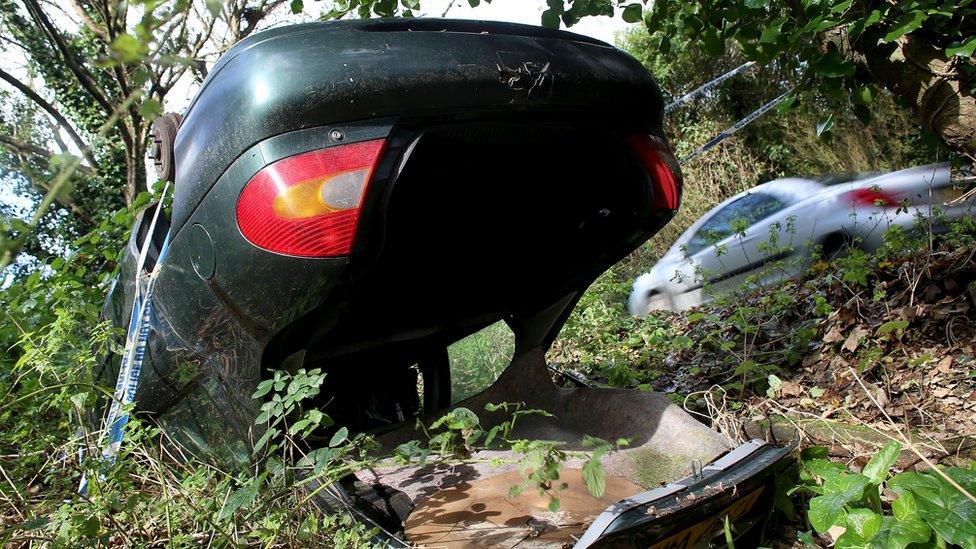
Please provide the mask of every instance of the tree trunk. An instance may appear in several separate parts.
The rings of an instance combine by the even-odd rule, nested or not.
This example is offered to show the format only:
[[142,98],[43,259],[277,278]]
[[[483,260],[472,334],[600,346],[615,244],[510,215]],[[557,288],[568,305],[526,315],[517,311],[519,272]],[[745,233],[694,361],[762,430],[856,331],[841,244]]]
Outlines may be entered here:
[[963,61],[959,59],[948,60],[943,50],[935,47],[923,37],[913,34],[906,35],[892,43],[882,43],[879,34],[866,33],[851,45],[855,64],[868,71],[882,85],[903,99],[914,111],[920,124],[936,134],[952,149],[976,160],[976,98],[974,94],[972,80],[968,81],[960,67]]
[[144,140],[140,139],[134,142],[132,146],[126,148],[126,170],[127,178],[125,192],[125,196],[126,204],[131,206],[138,194],[147,188],[145,158],[146,150],[144,144]]

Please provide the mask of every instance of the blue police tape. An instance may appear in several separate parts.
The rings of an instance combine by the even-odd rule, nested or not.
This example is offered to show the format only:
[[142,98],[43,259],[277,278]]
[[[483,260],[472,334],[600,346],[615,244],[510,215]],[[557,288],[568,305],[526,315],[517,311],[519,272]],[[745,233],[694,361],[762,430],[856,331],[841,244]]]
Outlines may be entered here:
[[[113,463],[121,446],[129,416],[128,406],[134,402],[136,392],[145,356],[153,311],[152,299],[156,276],[169,250],[169,234],[166,235],[154,268],[145,285],[144,295],[140,295],[139,281],[137,279],[130,320],[127,331],[126,342],[113,397],[104,424],[103,434],[99,441],[99,447],[107,437],[101,458],[104,462]],[[83,475],[79,485],[78,493],[83,495],[87,495],[89,480],[87,475]],[[146,245],[152,240],[147,236]],[[156,227],[154,218],[151,228]],[[84,455],[82,451],[80,457]]]
[[792,88],[765,104],[755,111],[751,113],[714,137],[705,144],[679,161],[683,165],[698,157],[698,156],[714,147],[777,105],[794,90]]
[[722,83],[740,73],[752,67],[755,63],[750,61],[716,78],[696,89],[684,95],[668,104],[665,108],[665,114],[669,114],[678,108],[698,97],[707,93],[715,88]]

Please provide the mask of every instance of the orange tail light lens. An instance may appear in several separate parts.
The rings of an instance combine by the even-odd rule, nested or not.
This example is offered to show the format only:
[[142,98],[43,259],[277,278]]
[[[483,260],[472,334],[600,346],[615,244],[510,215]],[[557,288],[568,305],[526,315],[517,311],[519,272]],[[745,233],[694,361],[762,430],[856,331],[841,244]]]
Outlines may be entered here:
[[238,225],[244,237],[256,246],[273,252],[304,257],[329,257],[349,255],[359,220],[362,202],[375,167],[385,146],[385,140],[373,140],[327,148],[282,159],[265,167],[251,178],[238,198],[236,216]]
[[680,202],[682,177],[679,164],[665,141],[659,137],[647,135],[636,134],[628,136],[627,140],[644,165],[653,182],[654,199],[654,207],[659,209],[678,210]]

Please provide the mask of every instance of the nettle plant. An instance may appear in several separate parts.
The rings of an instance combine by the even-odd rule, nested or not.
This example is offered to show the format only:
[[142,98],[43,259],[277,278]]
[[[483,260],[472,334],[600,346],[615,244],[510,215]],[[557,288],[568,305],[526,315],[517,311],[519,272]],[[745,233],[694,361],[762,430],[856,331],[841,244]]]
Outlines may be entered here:
[[[613,444],[602,439],[586,436],[582,443],[590,452],[564,450],[565,442],[557,441],[519,439],[512,436],[516,424],[520,418],[532,415],[554,417],[551,413],[542,410],[526,408],[524,403],[503,402],[499,404],[487,403],[485,409],[489,412],[504,412],[509,414],[509,418],[486,430],[482,426],[476,413],[465,407],[455,408],[427,427],[418,419],[417,427],[429,438],[426,445],[416,440],[401,444],[397,449],[395,459],[401,463],[416,463],[422,466],[434,455],[438,461],[469,461],[478,448],[506,447],[517,457],[513,459],[494,458],[489,461],[494,466],[515,462],[524,481],[510,488],[509,496],[514,498],[529,488],[536,488],[541,496],[548,497],[550,510],[557,511],[560,505],[558,493],[569,486],[564,482],[559,482],[561,473],[570,459],[584,460],[581,473],[588,491],[595,497],[603,497],[606,488],[605,472],[601,459],[615,448]],[[627,445],[627,440],[619,439],[616,448]]]
[[[842,464],[827,460],[827,448],[817,447],[805,449],[802,455],[801,485],[793,490],[806,490],[814,495],[809,504],[808,517],[811,526],[820,534],[833,533],[836,537],[835,547],[839,549],[869,548],[890,549],[945,547],[952,544],[968,549],[976,549],[976,470],[945,466],[938,471],[891,473],[892,468],[901,451],[900,443],[892,442],[887,445],[870,460],[858,474]],[[808,533],[800,537],[811,544],[812,536]]]

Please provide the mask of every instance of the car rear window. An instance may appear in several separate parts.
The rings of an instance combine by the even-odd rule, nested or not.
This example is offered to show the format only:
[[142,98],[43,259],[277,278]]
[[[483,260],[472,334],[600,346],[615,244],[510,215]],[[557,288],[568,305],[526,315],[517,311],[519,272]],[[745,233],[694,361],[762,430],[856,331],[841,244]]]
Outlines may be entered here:
[[758,192],[748,194],[733,201],[714,213],[696,232],[689,241],[686,247],[686,254],[690,256],[722,240],[735,233],[740,232],[775,213],[783,209],[786,205],[783,201],[769,194]]

